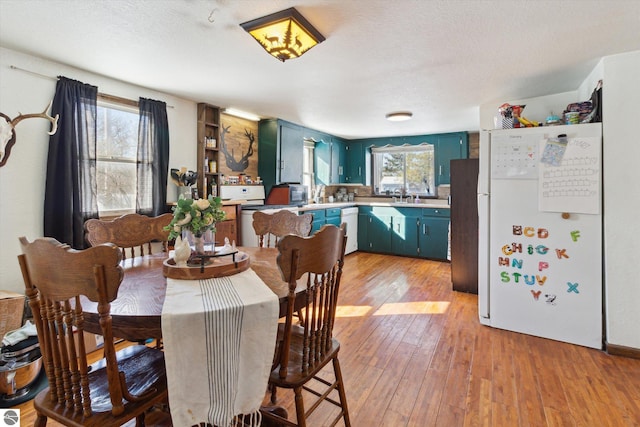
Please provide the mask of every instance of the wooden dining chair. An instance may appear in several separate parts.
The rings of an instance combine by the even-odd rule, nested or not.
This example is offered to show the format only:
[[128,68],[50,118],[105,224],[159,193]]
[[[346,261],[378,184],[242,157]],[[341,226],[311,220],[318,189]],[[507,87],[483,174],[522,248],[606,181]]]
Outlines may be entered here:
[[160,242],[163,252],[167,252],[167,244],[169,232],[163,229],[172,221],[173,214],[169,213],[163,214],[156,217],[150,217],[134,213],[124,215],[112,220],[89,219],[84,224],[86,241],[92,246],[108,243],[112,243],[121,248],[123,257],[127,259],[127,251],[130,257],[152,253],[152,242]]
[[[168,231],[163,229],[172,221],[173,214],[168,213],[153,217],[134,213],[123,215],[112,220],[89,219],[84,223],[85,233],[85,239],[92,247],[106,243],[112,243],[119,247],[122,253],[122,258],[126,260],[128,251],[130,258],[140,255],[149,255],[153,253],[152,243],[157,242],[161,243],[161,252],[167,252]],[[142,344],[149,340],[155,339],[157,348],[162,348],[162,341],[160,337],[140,337],[138,342]]]
[[[259,238],[259,247],[275,247],[280,239],[287,235],[295,235],[305,237],[309,235],[312,229],[313,214],[307,214],[298,215],[288,210],[281,210],[271,214],[269,214],[259,211],[254,212],[252,225],[256,234]],[[298,310],[296,314],[300,323],[304,322],[304,315],[302,310]],[[275,403],[275,393],[272,399]]]
[[269,214],[259,211],[254,212],[253,217],[253,227],[256,234],[259,238],[259,247],[275,247],[280,239],[285,236],[291,234],[299,236],[308,236],[312,228],[313,214],[307,214],[298,215],[288,210],[280,210],[273,214]]
[[[21,236],[22,254],[18,257],[24,280],[26,292],[33,315],[49,385],[37,395],[33,402],[37,417],[34,426],[45,427],[48,417],[66,426],[119,426],[134,418],[138,426],[144,425],[144,412],[167,399],[166,375],[163,351],[140,345],[132,346],[118,352],[115,351],[110,313],[110,302],[116,298],[123,275],[120,250],[114,244],[106,244],[80,251],[75,250],[51,238],[38,239],[31,243]],[[84,327],[81,296],[97,303],[104,342],[104,358],[88,367],[84,341]]]
[[[277,388],[292,389],[295,395],[296,417],[295,423],[268,411],[261,412],[264,418],[287,426],[306,426],[306,418],[324,401],[338,406],[341,410],[330,425],[335,425],[342,417],[346,426],[350,426],[346,397],[338,356],[340,344],[332,335],[344,260],[346,237],[344,226],[339,228],[334,225],[324,225],[313,237],[300,237],[291,235],[283,237],[278,244],[279,253],[277,263],[283,278],[289,285],[288,310],[285,322],[279,325],[274,367],[269,377],[269,385]],[[304,276],[306,282],[307,310],[307,318],[303,325],[297,325],[292,322],[297,281]],[[303,389],[315,396],[314,401],[306,411],[303,395]],[[331,362],[333,366],[334,375],[330,380],[319,372]],[[333,397],[337,390],[338,398]],[[319,387],[326,387],[320,392]],[[313,387],[308,386],[313,382]]]

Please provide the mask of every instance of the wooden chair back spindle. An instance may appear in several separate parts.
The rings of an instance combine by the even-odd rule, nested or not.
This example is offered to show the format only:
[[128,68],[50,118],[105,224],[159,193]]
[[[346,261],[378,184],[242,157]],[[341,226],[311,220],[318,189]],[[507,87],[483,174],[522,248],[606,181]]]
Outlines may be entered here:
[[[51,238],[38,239],[30,243],[23,236],[20,240],[23,253],[18,257],[24,280],[26,292],[33,314],[49,386],[37,395],[33,404],[37,414],[36,425],[45,425],[47,417],[66,425],[90,425],[111,426],[120,425],[132,418],[143,424],[144,411],[166,398],[166,378],[163,352],[143,346],[133,346],[116,354],[109,305],[117,296],[124,272],[120,264],[122,256],[118,247],[110,243],[78,251]],[[104,340],[104,359],[89,367],[87,362],[82,298],[97,302],[101,329]]]

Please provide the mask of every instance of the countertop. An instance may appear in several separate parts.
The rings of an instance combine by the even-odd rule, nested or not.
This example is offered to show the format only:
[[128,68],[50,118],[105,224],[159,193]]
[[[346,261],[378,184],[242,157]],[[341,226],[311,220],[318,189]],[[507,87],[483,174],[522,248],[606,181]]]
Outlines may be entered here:
[[363,206],[399,207],[406,208],[440,208],[449,209],[450,207],[447,202],[447,200],[433,199],[426,199],[418,203],[406,203],[379,201],[381,202],[369,201],[339,202],[327,203],[311,203],[299,208],[299,212],[311,210],[333,208],[341,208]]

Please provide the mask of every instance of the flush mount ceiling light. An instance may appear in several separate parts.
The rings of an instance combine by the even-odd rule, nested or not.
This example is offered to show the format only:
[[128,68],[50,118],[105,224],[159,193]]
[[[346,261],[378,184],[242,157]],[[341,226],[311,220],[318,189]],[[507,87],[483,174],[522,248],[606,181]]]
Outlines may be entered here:
[[412,118],[412,113],[407,111],[400,111],[402,112],[397,112],[389,113],[386,115],[386,119],[390,121],[404,121],[408,120]]
[[240,24],[242,28],[253,36],[266,51],[273,56],[283,62],[288,59],[297,58],[317,44],[321,43],[325,38],[294,8],[290,8],[261,18],[259,18]]

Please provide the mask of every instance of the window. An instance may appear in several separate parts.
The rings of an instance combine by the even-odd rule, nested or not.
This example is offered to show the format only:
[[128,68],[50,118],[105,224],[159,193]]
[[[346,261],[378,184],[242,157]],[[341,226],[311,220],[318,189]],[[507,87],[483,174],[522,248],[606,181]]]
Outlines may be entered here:
[[388,195],[399,194],[427,196],[434,195],[435,176],[434,171],[434,147],[430,144],[423,143],[418,145],[412,145],[372,147],[373,167],[373,176],[375,193]]
[[101,215],[114,216],[135,212],[136,206],[136,180],[139,113],[137,108],[102,101],[98,101],[97,110],[97,139],[96,143],[97,157],[97,192],[98,208]]
[[314,145],[313,141],[309,140],[304,140],[303,163],[303,180],[302,184],[306,185],[310,196],[315,186],[314,177],[313,170],[314,172]]

